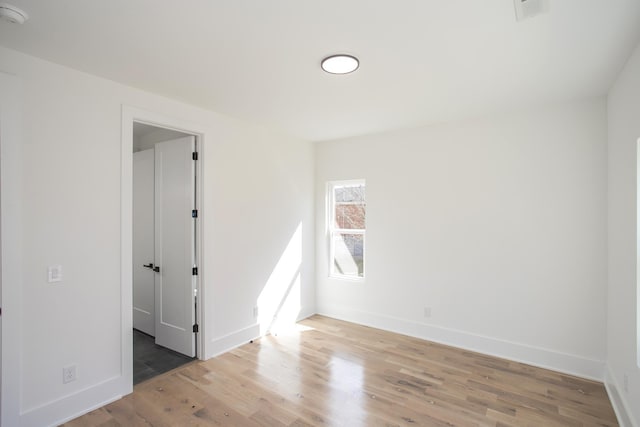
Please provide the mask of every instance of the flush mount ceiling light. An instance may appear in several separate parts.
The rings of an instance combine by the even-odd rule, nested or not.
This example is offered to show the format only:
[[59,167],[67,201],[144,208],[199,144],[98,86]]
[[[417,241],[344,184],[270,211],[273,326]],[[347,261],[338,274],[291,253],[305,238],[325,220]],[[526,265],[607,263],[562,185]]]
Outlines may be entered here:
[[22,10],[12,5],[5,3],[0,3],[0,19],[7,22],[15,24],[23,24],[28,18],[28,14]]
[[330,56],[324,59],[321,64],[323,70],[328,73],[335,74],[347,74],[352,72],[359,68],[359,62],[357,58],[353,56],[344,54],[339,54]]

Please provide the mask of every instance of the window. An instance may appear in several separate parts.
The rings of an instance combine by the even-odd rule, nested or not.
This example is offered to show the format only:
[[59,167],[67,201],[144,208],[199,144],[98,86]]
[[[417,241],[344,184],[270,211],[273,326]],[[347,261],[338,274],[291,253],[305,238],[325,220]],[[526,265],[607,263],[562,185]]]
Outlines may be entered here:
[[366,203],[365,198],[365,180],[356,181],[333,182],[328,185],[329,224],[328,231],[329,236],[330,276],[351,279],[364,279],[364,259]]

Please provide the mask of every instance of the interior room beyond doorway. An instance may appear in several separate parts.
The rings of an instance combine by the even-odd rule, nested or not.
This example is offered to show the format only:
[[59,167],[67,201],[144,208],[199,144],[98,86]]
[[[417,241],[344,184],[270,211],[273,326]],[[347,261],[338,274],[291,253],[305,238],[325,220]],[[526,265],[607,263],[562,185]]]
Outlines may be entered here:
[[197,148],[197,141],[195,135],[135,122],[133,128],[133,260],[133,380],[135,384],[189,362],[196,356],[196,330],[191,326],[196,324],[196,227],[197,215],[192,215],[196,205],[195,164]]

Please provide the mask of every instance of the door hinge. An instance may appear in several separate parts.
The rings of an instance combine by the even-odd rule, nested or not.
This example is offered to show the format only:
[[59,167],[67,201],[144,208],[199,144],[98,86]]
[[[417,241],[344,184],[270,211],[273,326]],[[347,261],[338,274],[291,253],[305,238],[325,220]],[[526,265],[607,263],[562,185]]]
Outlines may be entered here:
[[198,276],[198,269],[197,267],[193,267],[192,270],[192,275],[196,276],[197,274]]
[[198,160],[198,152],[192,152],[192,160]]
[[194,324],[193,327],[193,333],[198,333],[199,331],[199,326],[198,324]]
[[198,216],[198,211],[199,210],[195,209],[193,210],[192,211],[192,218],[197,218]]

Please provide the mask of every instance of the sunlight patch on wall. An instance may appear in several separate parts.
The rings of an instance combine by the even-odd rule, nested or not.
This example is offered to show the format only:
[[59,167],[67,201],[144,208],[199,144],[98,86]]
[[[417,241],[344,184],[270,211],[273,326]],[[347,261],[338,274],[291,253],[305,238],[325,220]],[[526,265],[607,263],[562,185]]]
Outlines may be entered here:
[[258,322],[261,334],[282,330],[294,327],[301,308],[301,281],[300,272],[302,260],[302,223],[299,223],[288,244],[266,283],[257,301],[258,311]]

